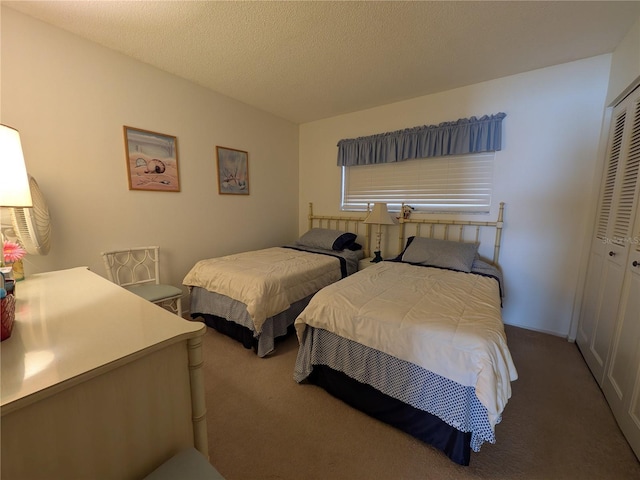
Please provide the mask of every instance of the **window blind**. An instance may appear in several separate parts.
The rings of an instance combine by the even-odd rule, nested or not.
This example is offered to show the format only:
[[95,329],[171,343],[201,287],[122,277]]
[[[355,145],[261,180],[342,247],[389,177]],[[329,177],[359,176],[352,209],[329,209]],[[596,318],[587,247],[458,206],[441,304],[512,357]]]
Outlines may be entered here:
[[493,184],[493,168],[495,153],[489,153],[417,159],[387,164],[361,165],[342,168],[342,206],[343,210],[366,211],[368,203],[385,202],[391,210],[398,211],[402,203],[409,205],[418,211],[480,213],[490,212]]

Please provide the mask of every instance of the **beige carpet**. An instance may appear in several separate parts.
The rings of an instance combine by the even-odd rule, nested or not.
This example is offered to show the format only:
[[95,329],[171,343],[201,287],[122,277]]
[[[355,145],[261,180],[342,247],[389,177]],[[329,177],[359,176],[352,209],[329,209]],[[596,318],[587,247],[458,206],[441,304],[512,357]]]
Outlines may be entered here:
[[204,340],[210,460],[227,480],[258,479],[349,479],[555,479],[640,479],[640,464],[621,434],[601,392],[586,366],[576,346],[560,338],[507,326],[508,341],[520,378],[512,384],[513,395],[496,430],[497,444],[484,444],[480,453],[472,453],[470,466],[462,467],[455,464],[437,450],[346,405],[315,386],[297,384],[292,377],[298,341],[292,336],[279,345],[275,355],[262,360],[229,338],[209,329]]

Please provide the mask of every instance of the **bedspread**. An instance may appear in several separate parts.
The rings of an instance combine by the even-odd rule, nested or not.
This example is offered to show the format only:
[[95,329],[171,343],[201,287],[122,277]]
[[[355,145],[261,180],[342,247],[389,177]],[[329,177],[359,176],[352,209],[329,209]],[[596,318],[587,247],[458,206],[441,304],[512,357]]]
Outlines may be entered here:
[[381,262],[324,289],[317,294],[295,322],[298,337],[302,342],[306,325],[324,329],[348,339],[414,364],[465,386],[474,387],[479,400],[486,407],[490,424],[494,428],[511,394],[510,381],[517,379],[517,373],[507,346],[501,317],[498,281],[479,275],[393,262]]
[[195,286],[230,297],[245,304],[257,333],[261,332],[265,320],[287,309],[293,303],[314,293],[323,287],[338,280],[342,277],[339,258],[329,255],[311,253],[283,247],[275,247],[198,261],[183,280],[183,284],[190,287]]

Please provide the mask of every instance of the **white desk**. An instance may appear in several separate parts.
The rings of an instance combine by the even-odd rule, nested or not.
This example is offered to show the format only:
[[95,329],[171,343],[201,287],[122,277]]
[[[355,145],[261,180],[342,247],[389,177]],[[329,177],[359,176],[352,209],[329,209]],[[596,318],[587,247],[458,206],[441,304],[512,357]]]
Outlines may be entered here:
[[16,318],[12,336],[0,344],[1,364],[1,479],[141,478],[179,451],[192,446],[208,457],[202,362],[201,337],[207,328],[201,323],[184,320],[121,288],[83,267],[29,276],[16,287]]

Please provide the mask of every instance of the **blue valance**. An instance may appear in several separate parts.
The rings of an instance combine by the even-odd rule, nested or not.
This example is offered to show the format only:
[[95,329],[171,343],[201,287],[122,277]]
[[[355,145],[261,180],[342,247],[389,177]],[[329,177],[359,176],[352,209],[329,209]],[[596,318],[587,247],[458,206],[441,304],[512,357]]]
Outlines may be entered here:
[[415,127],[397,131],[350,139],[343,139],[338,142],[338,166],[347,166],[388,163],[412,159],[485,152],[501,150],[502,130],[502,121],[506,114],[501,112],[494,115],[485,115],[479,119],[473,117],[452,122],[444,122],[437,125]]

